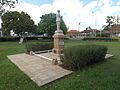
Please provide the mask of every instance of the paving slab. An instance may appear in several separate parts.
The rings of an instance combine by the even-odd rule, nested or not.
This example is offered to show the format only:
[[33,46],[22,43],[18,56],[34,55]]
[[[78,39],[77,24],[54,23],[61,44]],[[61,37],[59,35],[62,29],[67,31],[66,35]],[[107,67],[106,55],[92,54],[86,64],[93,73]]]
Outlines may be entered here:
[[53,64],[49,61],[42,59],[44,58],[37,57],[33,55],[21,54],[17,54],[15,55],[9,55],[8,57],[10,60],[11,61],[21,70],[26,74],[36,83],[37,83],[38,86],[41,86],[51,82],[55,80],[70,74],[73,72],[65,69],[64,69],[61,67],[57,65],[51,65]]

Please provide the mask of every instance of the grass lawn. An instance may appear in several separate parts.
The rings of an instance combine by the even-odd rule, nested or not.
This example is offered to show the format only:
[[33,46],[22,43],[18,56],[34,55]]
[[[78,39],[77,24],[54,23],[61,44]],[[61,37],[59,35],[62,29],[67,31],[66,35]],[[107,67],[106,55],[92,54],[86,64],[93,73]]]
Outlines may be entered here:
[[68,40],[66,41],[65,42],[65,47],[74,46],[72,45],[89,44],[99,44],[108,46],[109,50],[107,51],[115,56],[114,57],[98,64],[93,65],[89,67],[82,69],[84,70],[74,72],[74,73],[66,77],[59,80],[53,82],[49,84],[42,87],[38,87],[32,80],[30,80],[28,76],[27,76],[21,71],[12,63],[8,60],[6,56],[8,55],[20,53],[25,52],[25,43],[21,45],[20,45],[16,42],[0,42],[0,90],[120,90],[120,42],[100,42],[86,41],[72,40]]

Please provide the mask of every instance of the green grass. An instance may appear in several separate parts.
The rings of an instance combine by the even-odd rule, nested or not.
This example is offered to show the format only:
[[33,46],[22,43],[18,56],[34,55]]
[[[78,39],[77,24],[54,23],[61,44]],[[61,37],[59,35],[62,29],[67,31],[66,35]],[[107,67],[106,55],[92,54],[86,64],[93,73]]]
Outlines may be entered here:
[[98,64],[93,65],[84,69],[80,71],[77,71],[70,75],[59,80],[53,82],[49,84],[42,87],[38,87],[32,80],[30,80],[28,76],[27,76],[21,71],[12,63],[8,60],[6,56],[9,55],[14,54],[21,53],[25,52],[25,43],[21,45],[20,45],[16,42],[0,42],[0,90],[119,90],[120,88],[120,42],[100,42],[86,41],[72,40],[68,40],[66,41],[65,42],[65,47],[73,46],[74,45],[95,44],[99,44],[108,46],[108,53],[110,53],[114,55],[114,57]]

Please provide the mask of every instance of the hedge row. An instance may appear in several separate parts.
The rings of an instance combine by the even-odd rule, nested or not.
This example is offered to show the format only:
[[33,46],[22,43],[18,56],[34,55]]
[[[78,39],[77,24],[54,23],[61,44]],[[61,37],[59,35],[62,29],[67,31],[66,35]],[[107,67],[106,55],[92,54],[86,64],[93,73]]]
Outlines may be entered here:
[[28,53],[29,55],[30,51],[35,51],[33,52],[38,51],[49,50],[53,49],[53,43],[51,42],[47,43],[49,42],[45,43],[40,43],[30,44],[32,43],[26,44],[26,53]]
[[1,42],[6,41],[18,41],[19,39],[19,37],[0,37],[0,41],[3,41]]
[[[19,41],[21,39],[18,37],[0,37],[0,41],[3,41],[1,42],[6,41]],[[50,38],[46,37],[26,37],[25,40],[46,40],[44,39],[50,40]]]
[[92,37],[94,38],[90,37],[85,37],[87,38],[83,38],[83,40],[89,40],[102,41],[118,41],[120,40],[116,38],[104,37]]
[[64,56],[61,56],[62,62],[64,67],[69,69],[72,70],[77,70],[82,68],[86,66],[88,66],[95,63],[105,60],[105,56],[107,52],[107,48],[106,46],[98,45],[78,45],[80,46],[75,46],[67,48],[64,49]]

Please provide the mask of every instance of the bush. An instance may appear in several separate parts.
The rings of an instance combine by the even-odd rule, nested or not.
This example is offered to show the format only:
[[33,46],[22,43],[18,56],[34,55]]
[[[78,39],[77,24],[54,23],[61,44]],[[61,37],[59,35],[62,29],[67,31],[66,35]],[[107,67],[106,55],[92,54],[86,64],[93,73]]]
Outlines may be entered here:
[[[20,39],[20,37],[0,37],[0,41],[4,42],[5,41],[19,41]],[[42,40],[43,41],[44,40],[51,41],[51,39],[47,37],[25,37],[24,41],[27,40]]]
[[102,41],[119,41],[119,39],[107,37],[87,37],[82,39],[86,41],[87,40],[89,40]]
[[99,37],[110,37],[110,34],[103,33],[99,34],[101,33],[97,33],[96,36]]
[[29,44],[26,45],[26,53],[28,53],[29,55],[30,51],[36,52],[34,51],[37,51],[50,50],[53,48],[53,43],[51,42],[47,43],[41,43]]
[[5,41],[18,41],[19,39],[19,37],[0,37],[0,41],[4,42]]
[[67,48],[64,49],[64,56],[61,57],[62,61],[64,67],[68,67],[67,68],[72,70],[76,70],[80,69],[84,67],[92,64],[95,63],[102,61],[105,59],[105,56],[107,52],[107,48],[106,46],[98,45],[78,45],[80,46],[75,46]]
[[26,40],[50,40],[52,38],[46,37],[26,37]]
[[115,37],[111,38],[118,41],[119,40],[120,42],[120,37]]

